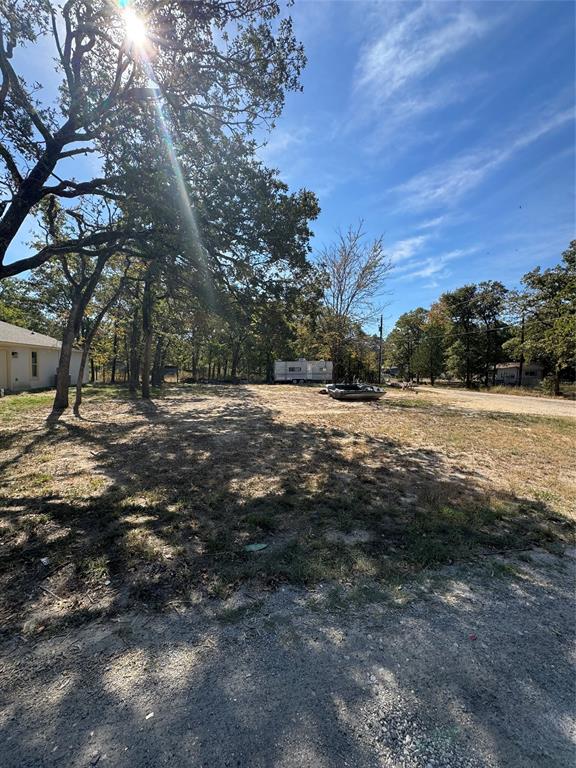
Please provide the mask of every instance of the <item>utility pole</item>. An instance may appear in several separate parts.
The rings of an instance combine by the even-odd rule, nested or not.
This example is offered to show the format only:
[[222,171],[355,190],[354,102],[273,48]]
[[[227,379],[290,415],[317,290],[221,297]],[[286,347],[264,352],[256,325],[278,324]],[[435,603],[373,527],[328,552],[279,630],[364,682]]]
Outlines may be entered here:
[[521,324],[521,349],[519,365],[519,375],[518,386],[521,387],[522,385],[523,372],[524,362],[524,353],[525,331],[525,317],[524,308],[522,309]]
[[383,314],[380,318],[379,331],[379,343],[378,366],[378,384],[381,384],[382,364],[382,350],[383,328]]

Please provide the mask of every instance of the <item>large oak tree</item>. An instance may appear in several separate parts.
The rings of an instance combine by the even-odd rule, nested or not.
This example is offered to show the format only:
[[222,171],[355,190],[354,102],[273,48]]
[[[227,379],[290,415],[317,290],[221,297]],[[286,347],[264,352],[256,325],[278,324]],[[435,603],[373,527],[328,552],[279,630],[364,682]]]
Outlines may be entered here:
[[[290,18],[275,21],[280,9],[274,0],[197,0],[191,4],[172,0],[145,0],[131,5],[100,0],[6,0],[0,6],[0,180],[0,279],[37,267],[56,254],[96,245],[112,246],[126,234],[113,229],[65,242],[50,242],[31,255],[8,261],[8,250],[27,218],[34,215],[40,202],[51,195],[66,200],[88,195],[118,200],[127,194],[123,178],[127,169],[113,153],[116,141],[140,119],[160,120],[159,110],[150,109],[150,100],[159,101],[170,109],[172,126],[189,133],[194,125],[194,140],[208,140],[213,131],[251,132],[258,123],[271,123],[282,108],[285,90],[299,88],[299,74],[304,62],[303,48],[294,40]],[[60,82],[57,99],[42,99],[42,84],[27,82],[20,69],[29,50],[40,56],[51,48]],[[99,172],[88,178],[77,178],[73,158],[88,154],[96,155]],[[47,59],[45,68],[53,79],[54,63]]]

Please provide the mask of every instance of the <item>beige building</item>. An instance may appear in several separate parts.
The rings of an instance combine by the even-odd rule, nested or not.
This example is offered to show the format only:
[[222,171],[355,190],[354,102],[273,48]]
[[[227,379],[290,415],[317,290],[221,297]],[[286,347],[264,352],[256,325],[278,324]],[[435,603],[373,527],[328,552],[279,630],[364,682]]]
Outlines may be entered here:
[[[520,363],[504,363],[496,366],[496,371],[495,384],[500,385],[509,385],[514,386],[519,384],[520,368]],[[528,387],[538,385],[543,377],[543,369],[541,365],[532,363],[524,363],[523,367],[521,384]]]
[[[14,392],[33,389],[54,387],[60,352],[61,342],[52,337],[0,321],[0,389],[9,392]],[[73,350],[70,369],[71,381],[75,383],[80,366],[81,350]],[[87,382],[87,371],[83,380]]]

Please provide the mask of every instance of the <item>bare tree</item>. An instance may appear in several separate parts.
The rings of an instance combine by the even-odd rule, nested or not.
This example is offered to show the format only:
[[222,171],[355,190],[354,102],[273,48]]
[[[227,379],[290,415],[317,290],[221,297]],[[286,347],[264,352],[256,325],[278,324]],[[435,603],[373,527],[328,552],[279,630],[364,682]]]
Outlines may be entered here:
[[382,309],[382,304],[375,300],[384,294],[383,287],[392,266],[390,259],[384,253],[382,236],[367,242],[362,220],[356,227],[350,227],[344,232],[339,232],[337,241],[322,249],[320,256],[320,265],[325,277],[324,302],[325,307],[324,322],[324,330],[327,334],[334,366],[334,378],[337,380],[345,376],[346,364],[346,350],[355,330],[364,323],[372,321]]

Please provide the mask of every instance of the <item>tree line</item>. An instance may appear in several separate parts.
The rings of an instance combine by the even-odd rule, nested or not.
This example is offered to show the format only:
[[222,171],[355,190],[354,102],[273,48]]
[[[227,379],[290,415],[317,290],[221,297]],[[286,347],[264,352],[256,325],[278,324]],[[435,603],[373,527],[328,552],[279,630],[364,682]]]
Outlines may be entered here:
[[117,256],[108,260],[86,305],[78,328],[74,326],[78,303],[82,301],[81,275],[94,275],[94,267],[78,255],[49,261],[26,278],[8,278],[0,282],[0,319],[61,338],[70,332],[71,343],[83,346],[82,364],[77,383],[75,408],[80,407],[84,366],[91,365],[91,379],[111,383],[126,383],[132,392],[142,391],[143,397],[150,397],[150,386],[161,386],[166,366],[174,366],[191,381],[237,381],[245,379],[273,382],[274,360],[302,358],[333,360],[337,379],[373,379],[377,376],[378,339],[364,331],[362,325],[377,312],[371,300],[389,271],[389,262],[383,251],[381,240],[367,241],[360,224],[339,235],[337,242],[325,248],[317,262],[306,259],[297,270],[272,281],[255,280],[244,291],[239,283],[228,290],[214,282],[201,286],[191,284],[189,272],[159,258],[149,263]]
[[541,363],[552,393],[559,394],[562,376],[573,378],[576,361],[576,241],[572,241],[557,266],[543,270],[538,267],[523,276],[520,289],[509,289],[497,280],[465,285],[455,290],[446,292],[429,309],[419,308],[401,315],[386,340],[386,364],[399,368],[399,375],[408,380],[428,379],[432,385],[440,375],[459,380],[469,387],[480,384],[490,386],[495,384],[498,365],[509,361],[518,362],[520,383],[526,363]]

